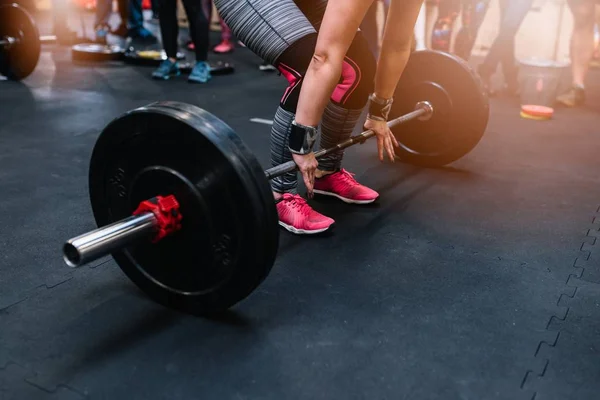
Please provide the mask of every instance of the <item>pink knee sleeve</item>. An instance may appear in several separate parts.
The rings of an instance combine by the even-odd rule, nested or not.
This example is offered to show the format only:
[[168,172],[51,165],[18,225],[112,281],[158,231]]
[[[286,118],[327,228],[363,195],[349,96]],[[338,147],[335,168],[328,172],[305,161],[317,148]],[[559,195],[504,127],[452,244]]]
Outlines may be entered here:
[[289,66],[282,63],[279,63],[277,67],[283,76],[288,80],[289,84],[285,91],[283,96],[281,100],[281,103],[285,104],[290,94],[301,84],[303,76],[300,73]]
[[345,57],[342,68],[341,81],[335,88],[331,97],[332,101],[339,104],[344,104],[345,102],[351,95],[359,84],[361,79],[361,72],[359,66],[352,59]]

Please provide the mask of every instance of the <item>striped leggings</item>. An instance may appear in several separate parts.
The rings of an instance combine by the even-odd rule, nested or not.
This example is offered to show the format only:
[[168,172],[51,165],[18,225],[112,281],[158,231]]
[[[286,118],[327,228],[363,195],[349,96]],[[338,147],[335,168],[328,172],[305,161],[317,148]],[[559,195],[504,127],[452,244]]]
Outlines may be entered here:
[[[277,165],[293,159],[288,148],[288,140],[292,122],[295,115],[303,80],[314,53],[318,32],[327,4],[327,0],[214,0],[215,5],[223,19],[237,38],[261,58],[275,66],[287,80],[289,84],[282,97],[274,119],[271,135],[270,147],[272,165]],[[321,148],[330,147],[349,137],[354,129],[370,94],[373,90],[376,64],[367,42],[360,32],[357,33],[344,60],[340,80],[333,93],[321,121]],[[271,181],[273,191],[280,193],[297,191],[298,177],[296,172],[292,172]],[[339,152],[319,160],[319,169],[326,171],[334,171],[340,169],[344,152]]]

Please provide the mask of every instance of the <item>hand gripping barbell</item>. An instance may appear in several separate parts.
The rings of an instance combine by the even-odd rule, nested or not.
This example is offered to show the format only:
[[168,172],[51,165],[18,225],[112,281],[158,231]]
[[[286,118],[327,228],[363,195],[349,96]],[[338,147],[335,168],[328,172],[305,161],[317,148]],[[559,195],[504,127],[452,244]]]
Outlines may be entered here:
[[[92,209],[97,223],[100,228],[67,241],[63,248],[64,261],[74,268],[111,253],[125,274],[150,297],[161,304],[195,314],[205,314],[225,310],[247,297],[269,274],[277,255],[279,235],[278,218],[268,180],[297,169],[292,161],[263,171],[254,155],[228,125],[207,111],[192,105],[175,102],[157,102],[128,112],[112,121],[101,133],[93,150],[89,174],[89,186]],[[396,90],[389,124],[400,145],[395,154],[401,161],[424,166],[441,166],[461,158],[475,147],[485,132],[489,114],[488,102],[478,78],[467,64],[453,55],[430,50],[412,54]],[[375,134],[367,130],[335,146],[315,153],[318,158],[365,141]]]

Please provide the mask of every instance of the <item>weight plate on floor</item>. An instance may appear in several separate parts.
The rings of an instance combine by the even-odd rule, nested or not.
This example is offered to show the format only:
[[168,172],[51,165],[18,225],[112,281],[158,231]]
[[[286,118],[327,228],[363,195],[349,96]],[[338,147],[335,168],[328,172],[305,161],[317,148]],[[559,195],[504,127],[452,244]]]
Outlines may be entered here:
[[[234,65],[230,63],[221,61],[209,61],[210,69],[212,75],[225,75],[233,73],[235,70]],[[181,71],[185,73],[190,73],[196,63],[182,63],[179,65]]]
[[22,80],[29,76],[35,69],[39,60],[41,48],[39,32],[31,15],[24,9],[16,4],[9,4],[5,5],[0,5],[0,40],[7,40],[8,37],[15,39],[13,43],[0,46],[0,74],[1,74],[12,80]]
[[550,118],[553,116],[554,110],[553,108],[545,106],[533,105],[521,105],[521,111],[529,116],[546,118]]
[[396,154],[401,161],[417,165],[430,167],[443,166],[459,159],[471,151],[479,142],[485,132],[489,116],[489,102],[479,78],[466,62],[454,55],[436,51],[426,50],[412,53],[395,92],[393,105],[389,118],[390,120],[406,113],[413,111],[416,103],[422,101],[429,101],[435,109],[432,116],[428,121],[415,120],[395,126],[392,130],[400,145],[396,150]]
[[98,226],[104,226],[131,215],[141,201],[159,195],[175,194],[183,217],[181,230],[155,244],[144,241],[112,254],[126,275],[154,300],[166,306],[197,314],[216,312],[229,308],[250,294],[265,278],[271,270],[278,248],[278,218],[269,184],[257,160],[231,128],[213,115],[195,106],[174,102],[158,102],[129,112],[111,122],[102,132],[93,150],[89,176],[91,204]]
[[[168,58],[164,50],[136,50],[131,48],[124,52],[124,60],[128,63],[137,65],[148,66],[156,66],[160,65],[160,63]],[[177,52],[177,60],[184,60],[186,55],[181,52]]]
[[117,45],[105,45],[94,43],[85,43],[83,44],[79,44],[72,46],[72,61],[98,62],[120,60],[124,52],[124,49]]

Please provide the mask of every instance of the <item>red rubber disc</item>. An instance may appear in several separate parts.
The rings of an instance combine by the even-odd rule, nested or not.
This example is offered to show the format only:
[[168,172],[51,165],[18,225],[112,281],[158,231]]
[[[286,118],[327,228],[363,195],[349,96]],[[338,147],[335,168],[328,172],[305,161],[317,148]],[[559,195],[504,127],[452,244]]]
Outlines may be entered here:
[[541,121],[546,121],[551,119],[551,117],[546,117],[534,116],[521,111],[520,114],[521,117],[527,119]]
[[549,118],[553,116],[554,110],[553,108],[549,107],[534,105],[523,105],[521,108],[522,112],[528,115],[535,117]]

